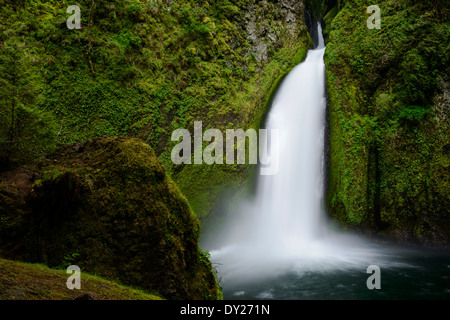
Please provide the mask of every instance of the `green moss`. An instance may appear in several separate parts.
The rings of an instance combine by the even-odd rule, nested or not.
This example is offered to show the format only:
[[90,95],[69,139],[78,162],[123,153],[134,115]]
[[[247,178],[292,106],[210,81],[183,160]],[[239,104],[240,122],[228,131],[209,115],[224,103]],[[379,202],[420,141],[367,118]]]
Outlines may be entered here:
[[[196,213],[202,217],[209,214],[216,196],[251,176],[252,168],[240,168],[233,171],[217,167],[197,170],[174,167],[170,159],[170,133],[177,128],[191,128],[194,120],[202,120],[205,126],[221,129],[230,128],[259,128],[262,124],[270,98],[278,83],[293,66],[303,60],[312,42],[303,23],[303,8],[300,3],[291,9],[296,18],[295,22],[285,23],[285,9],[278,3],[252,1],[224,1],[211,3],[194,1],[170,2],[151,1],[146,3],[136,0],[123,2],[107,1],[95,2],[84,0],[78,3],[82,11],[93,14],[82,14],[82,30],[69,30],[65,27],[67,2],[50,0],[34,1],[25,0],[19,3],[7,1],[0,15],[4,31],[1,36],[3,46],[0,71],[4,82],[0,109],[8,114],[0,130],[0,144],[8,140],[10,117],[24,123],[28,118],[11,109],[11,101],[26,105],[33,113],[37,125],[27,126],[22,138],[17,130],[17,139],[28,143],[9,144],[7,152],[0,154],[0,162],[19,162],[31,158],[41,159],[44,154],[61,146],[104,135],[119,135],[137,137],[148,143],[163,162],[169,174],[181,187]],[[202,183],[203,194],[186,183],[197,177]],[[264,57],[258,52],[260,44],[267,49]]]
[[[443,110],[448,81],[446,74],[448,67],[447,49],[442,45],[450,35],[447,20],[441,18],[441,14],[448,15],[448,10],[438,11],[430,2],[414,3],[407,1],[386,1],[378,3],[382,11],[382,28],[370,30],[366,26],[365,8],[372,3],[368,1],[345,1],[345,5],[335,15],[336,7],[328,13],[326,22],[329,33],[325,59],[326,63],[330,114],[330,186],[328,196],[328,203],[332,214],[342,221],[375,230],[393,232],[402,237],[437,243],[447,242],[449,235],[445,229],[448,224],[448,216],[444,207],[448,200],[442,188],[448,185],[447,179],[442,179],[441,170],[448,165],[448,154],[441,149],[446,144],[443,132],[448,131],[448,122]],[[431,30],[440,30],[439,35]]]
[[68,289],[65,285],[69,275],[65,270],[61,270],[51,269],[44,265],[40,264],[34,264],[0,259],[0,268],[2,275],[0,279],[0,300],[71,300],[79,297],[88,294],[94,299],[103,300],[162,300],[158,296],[145,291],[127,286],[92,275],[81,270],[81,289],[73,290]]
[[[197,216],[203,220],[213,211],[216,203],[222,198],[236,192],[243,185],[251,184],[256,170],[256,166],[235,164],[231,165],[189,165],[175,166],[170,162],[170,149],[160,156],[165,166],[171,170],[171,175],[187,198]],[[243,120],[236,122],[243,126],[229,124],[225,128],[252,128],[256,129],[264,127],[265,116],[269,109],[273,98],[280,83],[291,69],[305,58],[308,47],[312,43],[309,38],[308,46],[303,43],[299,43],[291,48],[287,47],[280,50],[279,54],[275,56],[274,60],[268,63],[262,79],[257,80],[258,85],[249,95],[251,100],[243,101],[239,104],[252,106],[250,112],[247,116],[242,109],[241,112]],[[236,99],[243,99],[247,93],[236,93]],[[224,127],[218,126],[219,130]]]
[[[1,139],[6,141],[10,127],[7,123],[12,117],[13,129],[27,122],[27,131],[15,131],[17,143],[8,147],[21,155],[27,153],[41,156],[46,152],[64,144],[82,141],[101,135],[129,135],[144,139],[160,154],[166,149],[171,130],[191,124],[194,117],[222,127],[239,112],[245,123],[247,114],[252,112],[253,105],[248,100],[256,94],[261,97],[266,89],[259,92],[261,78],[272,78],[271,69],[266,67],[264,62],[255,60],[242,23],[247,10],[257,11],[271,19],[270,27],[280,40],[273,42],[267,42],[269,61],[277,61],[281,69],[286,69],[283,51],[302,47],[306,29],[291,37],[278,17],[282,9],[272,5],[271,12],[253,1],[245,1],[236,6],[228,1],[210,4],[188,1],[172,3],[131,1],[125,2],[103,1],[97,4],[87,0],[78,3],[83,11],[93,13],[82,15],[83,26],[82,30],[68,30],[65,25],[67,2],[47,0],[36,2],[5,3],[1,16],[5,32],[1,34],[4,45],[1,57],[4,62],[0,71],[4,74],[1,109],[11,115],[2,126]],[[23,106],[30,110],[31,116],[18,114]],[[39,133],[37,141],[28,139],[27,134]],[[16,23],[21,28],[12,28]],[[37,123],[30,126],[31,120]]]
[[[141,140],[121,137],[102,137],[85,143],[64,147],[44,161],[40,175],[40,183],[33,185],[34,197],[24,204],[31,212],[22,223],[23,234],[8,232],[9,240],[0,244],[10,258],[42,262],[52,267],[65,267],[68,261],[91,273],[149,290],[167,298],[186,299],[198,299],[207,296],[213,299],[218,297],[216,282],[210,265],[200,259],[198,251],[199,221],[178,188],[165,173],[164,167],[151,148]],[[15,243],[16,247],[11,249],[9,243]]]

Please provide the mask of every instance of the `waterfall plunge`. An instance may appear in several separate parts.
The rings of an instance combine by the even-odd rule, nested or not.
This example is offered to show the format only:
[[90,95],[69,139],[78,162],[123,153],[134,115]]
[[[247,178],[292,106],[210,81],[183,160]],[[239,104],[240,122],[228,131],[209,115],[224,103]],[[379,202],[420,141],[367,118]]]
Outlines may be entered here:
[[279,172],[271,176],[259,176],[255,198],[240,204],[221,231],[226,233],[227,239],[218,250],[211,250],[212,261],[219,264],[218,269],[225,281],[242,281],[271,276],[291,270],[307,270],[316,271],[365,265],[374,259],[374,250],[367,247],[361,239],[348,235],[341,235],[330,229],[326,221],[323,207],[324,183],[324,140],[326,103],[325,94],[325,67],[323,59],[325,48],[320,25],[318,24],[319,43],[316,49],[309,51],[304,62],[296,66],[286,77],[278,89],[265,126],[270,129],[278,129],[279,133],[278,145],[279,149]]

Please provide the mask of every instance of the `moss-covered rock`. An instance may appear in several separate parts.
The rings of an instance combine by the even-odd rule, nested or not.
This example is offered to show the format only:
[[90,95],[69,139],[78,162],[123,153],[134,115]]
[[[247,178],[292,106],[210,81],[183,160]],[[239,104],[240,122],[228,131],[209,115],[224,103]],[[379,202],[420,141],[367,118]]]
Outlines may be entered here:
[[[229,1],[237,4],[235,15],[227,17],[226,27],[234,34],[229,44],[230,51],[234,57],[239,56],[244,58],[239,64],[242,74],[232,76],[236,81],[243,75],[245,79],[233,88],[233,82],[227,81],[231,94],[226,93],[216,98],[211,96],[202,108],[206,108],[213,103],[216,110],[205,115],[204,111],[198,113],[188,122],[185,128],[192,131],[194,120],[203,120],[203,128],[216,128],[224,131],[231,128],[247,130],[249,128],[257,129],[263,127],[266,114],[270,107],[270,101],[280,82],[288,72],[305,58],[307,52],[313,45],[305,24],[305,6],[303,0],[259,1]],[[184,165],[174,165],[170,160],[171,148],[178,142],[171,142],[160,157],[172,177],[184,194],[202,223],[215,218],[225,210],[224,199],[233,202],[249,188],[255,173],[255,165],[204,165],[200,166]],[[233,59],[226,58],[230,63]],[[250,64],[243,63],[246,59]],[[254,77],[247,77],[253,73]]]
[[[70,16],[67,11],[70,1],[48,0],[4,1],[0,15],[0,79],[0,171],[13,168],[15,164],[32,161],[64,145],[80,142],[103,135],[138,137],[148,143],[163,162],[168,173],[180,188],[199,217],[207,216],[224,189],[233,188],[248,177],[248,168],[237,170],[215,166],[201,170],[173,165],[170,160],[171,149],[174,145],[169,138],[174,130],[180,128],[192,129],[194,121],[203,121],[205,128],[257,128],[263,118],[267,104],[266,98],[273,88],[273,84],[303,58],[310,43],[304,21],[304,0],[283,0],[277,1],[237,0],[209,1],[187,0],[183,1],[105,0],[101,1],[79,0],[82,28],[71,30],[66,27],[66,21]],[[192,185],[188,182],[198,178],[203,184]]]
[[369,16],[365,10],[374,2],[348,0],[344,1],[326,1],[330,5],[324,15],[327,33],[327,47],[325,56],[329,102],[330,136],[330,171],[328,203],[331,214],[345,224],[362,228],[367,232],[393,236],[397,239],[437,245],[450,244],[449,185],[448,171],[450,163],[448,143],[449,123],[449,55],[448,46],[450,34],[449,11],[440,1],[424,1],[420,2],[383,0],[376,2],[381,11],[381,29],[368,29],[366,22]]
[[[11,239],[22,245],[16,251],[6,242],[1,243],[3,255],[11,258],[44,263],[51,267],[65,267],[69,264],[77,264],[82,270],[127,284],[147,289],[169,299],[191,299],[218,298],[216,281],[210,263],[201,253],[197,244],[199,233],[199,223],[184,197],[173,182],[166,176],[164,168],[150,146],[138,139],[105,136],[80,144],[70,145],[59,150],[44,161],[32,184],[32,194],[27,198],[28,214],[23,218],[28,228],[27,234],[15,234],[7,232]],[[14,207],[14,215],[18,215],[21,202]],[[3,196],[1,204],[6,207],[9,198]],[[13,212],[9,206],[0,212]]]

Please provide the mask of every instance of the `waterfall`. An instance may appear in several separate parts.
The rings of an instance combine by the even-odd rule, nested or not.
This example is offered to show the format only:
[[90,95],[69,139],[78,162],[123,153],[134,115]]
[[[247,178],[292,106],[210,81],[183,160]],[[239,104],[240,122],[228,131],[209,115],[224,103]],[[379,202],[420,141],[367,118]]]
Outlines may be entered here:
[[235,281],[271,275],[283,269],[295,267],[314,269],[341,266],[368,256],[369,249],[357,246],[363,241],[337,235],[328,225],[323,204],[324,188],[324,142],[326,101],[325,94],[325,66],[323,58],[325,49],[320,23],[318,27],[319,42],[316,48],[308,51],[305,61],[296,66],[285,78],[278,89],[267,118],[266,128],[278,130],[278,141],[271,141],[271,148],[279,147],[279,169],[276,174],[269,176],[259,176],[254,198],[242,202],[221,229],[228,237],[219,249],[211,250],[213,262],[220,263],[219,271],[226,279],[228,274]]
[[[427,296],[429,286],[433,286],[435,297],[448,296],[448,287],[440,285],[447,279],[449,264],[441,261],[450,261],[450,256],[443,258],[437,255],[434,261],[441,266],[438,273],[431,271],[436,282],[434,286],[422,272],[430,269],[429,262],[430,251],[422,252],[387,244],[378,243],[333,228],[327,218],[323,204],[325,173],[324,154],[326,119],[324,44],[319,23],[317,48],[309,51],[304,62],[295,67],[285,78],[278,89],[265,124],[266,128],[278,130],[278,139],[268,139],[268,150],[278,150],[278,172],[273,175],[259,175],[254,196],[241,201],[221,219],[220,228],[215,229],[212,237],[215,241],[208,249],[221,281],[225,299],[305,299],[326,297],[333,299],[371,299],[375,297],[412,297],[417,292],[421,296]],[[367,275],[374,266],[383,272],[383,290],[370,290]],[[411,279],[416,288],[411,290]],[[388,290],[384,286],[388,282]]]
[[[270,129],[277,129],[279,133],[279,139],[271,143],[278,143],[279,157],[279,170],[277,174],[270,176],[262,176],[258,182],[256,199],[254,199],[254,212],[259,216],[255,225],[256,239],[259,244],[264,243],[267,251],[271,246],[275,250],[296,250],[307,245],[320,234],[322,223],[322,202],[324,174],[323,165],[325,117],[326,100],[324,96],[325,70],[323,59],[325,49],[322,37],[322,45],[308,52],[305,61],[297,66],[286,76],[275,97],[265,126]],[[319,37],[321,35],[319,24]]]

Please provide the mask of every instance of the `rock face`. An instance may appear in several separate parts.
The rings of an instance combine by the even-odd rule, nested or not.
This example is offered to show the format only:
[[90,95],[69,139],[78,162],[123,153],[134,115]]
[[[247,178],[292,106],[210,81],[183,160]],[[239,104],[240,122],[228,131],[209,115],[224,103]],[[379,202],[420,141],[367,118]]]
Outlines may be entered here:
[[255,55],[257,60],[263,63],[267,63],[269,59],[268,51],[276,44],[278,40],[282,38],[286,41],[294,40],[304,33],[304,5],[303,1],[297,0],[288,0],[280,1],[273,3],[265,0],[252,3],[247,6],[244,18],[244,23],[247,40],[250,45],[247,55]]
[[[312,42],[309,36],[304,22],[305,18],[304,1],[296,0],[268,1],[231,1],[235,6],[234,14],[221,21],[228,30],[226,37],[229,55],[224,56],[227,66],[236,65],[245,79],[235,90],[237,100],[222,95],[217,98],[221,106],[230,106],[234,101],[239,101],[236,108],[230,108],[234,114],[219,111],[209,112],[208,115],[215,115],[209,119],[197,113],[194,119],[202,118],[204,127],[210,126],[222,130],[229,128],[256,128],[262,126],[273,94],[281,80],[288,72],[305,58],[308,48],[312,47]],[[251,177],[255,171],[253,165],[223,166],[181,166],[168,163],[163,159],[170,159],[170,148],[159,155],[170,174],[190,203],[202,223],[220,216],[222,211],[227,211],[225,203],[233,203],[237,200],[231,198],[244,194],[243,186],[251,184]],[[217,100],[209,95],[208,104]],[[236,63],[229,57],[238,57]],[[192,92],[201,92],[199,90],[188,89]],[[233,92],[233,88],[228,85],[229,91]],[[194,124],[189,124],[187,128],[192,128]],[[251,74],[258,76],[250,79]]]
[[46,263],[51,267],[65,266],[75,264],[85,271],[127,284],[144,288],[170,299],[213,299],[218,297],[216,282],[209,260],[200,252],[198,245],[199,223],[182,194],[170,179],[166,176],[164,168],[150,147],[140,140],[120,137],[102,137],[88,142],[65,147],[46,159],[39,170],[23,179],[23,190],[29,188],[28,194],[21,191],[16,184],[9,184],[4,180],[0,187],[0,214],[2,221],[6,221],[0,228],[1,245],[0,252],[6,258]]
[[[0,96],[0,171],[4,170],[7,163],[10,171],[17,165],[30,162],[53,151],[63,144],[71,144],[104,135],[117,135],[141,138],[149,144],[163,163],[169,175],[177,184],[200,219],[212,213],[214,204],[225,192],[247,179],[252,170],[227,166],[202,167],[202,170],[176,166],[170,160],[171,150],[175,144],[170,139],[172,131],[179,128],[193,128],[193,122],[201,120],[206,128],[257,128],[264,119],[268,98],[275,89],[275,83],[304,58],[310,42],[304,22],[304,6],[302,0],[176,1],[106,0],[102,1],[80,0],[77,4],[87,12],[82,29],[75,33],[66,27],[67,3],[48,0],[37,3],[20,2],[9,0],[4,2],[0,16],[7,28],[2,33],[2,40],[5,44],[0,53],[0,78],[4,80]],[[31,55],[28,48],[41,48]],[[14,28],[18,24],[24,27]]]
[[422,2],[398,3],[392,7],[386,0],[377,3],[382,10],[382,26],[380,30],[370,29],[366,26],[368,15],[361,14],[367,8],[365,3],[347,0],[337,4],[333,1],[327,1],[334,7],[323,18],[328,33],[325,57],[329,103],[330,135],[330,178],[328,191],[328,206],[332,216],[348,225],[377,235],[393,237],[397,240],[435,246],[446,246],[450,244],[449,184],[450,148],[448,140],[449,124],[449,101],[448,54],[441,44],[448,43],[450,32],[448,25],[449,10],[442,5]]

